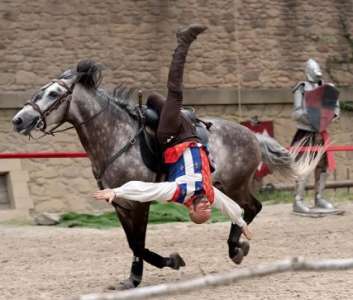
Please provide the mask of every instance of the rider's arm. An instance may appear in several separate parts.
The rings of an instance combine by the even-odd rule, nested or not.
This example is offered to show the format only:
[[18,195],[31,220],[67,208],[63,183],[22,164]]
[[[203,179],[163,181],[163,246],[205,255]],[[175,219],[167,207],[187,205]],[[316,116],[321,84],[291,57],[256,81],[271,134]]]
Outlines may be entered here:
[[235,202],[219,190],[218,189],[214,187],[214,201],[212,205],[212,207],[216,208],[219,210],[232,221],[233,224],[236,224],[240,227],[244,227],[246,224],[242,216],[243,215],[243,211],[241,207]]
[[116,199],[122,198],[128,200],[140,202],[147,202],[154,201],[163,202],[167,202],[171,200],[177,188],[176,182],[160,182],[156,183],[152,182],[130,181],[121,186],[117,188],[113,189],[114,194]]
[[174,182],[162,182],[156,183],[137,181],[130,181],[121,186],[117,188],[111,189],[107,189],[96,191],[92,196],[98,200],[107,200],[109,203],[114,202],[118,202],[119,198],[139,202],[148,202],[152,201],[167,202],[171,200],[177,188],[177,184]]

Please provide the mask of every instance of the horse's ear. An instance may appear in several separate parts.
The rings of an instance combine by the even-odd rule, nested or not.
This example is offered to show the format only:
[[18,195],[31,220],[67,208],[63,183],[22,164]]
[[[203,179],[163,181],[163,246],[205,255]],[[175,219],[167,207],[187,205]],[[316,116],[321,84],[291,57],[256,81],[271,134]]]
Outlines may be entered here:
[[97,64],[92,60],[81,60],[78,64],[76,69],[77,73],[77,78],[76,82],[81,84],[87,88],[90,89],[97,89],[100,84],[102,80],[102,71],[103,67],[101,65]]

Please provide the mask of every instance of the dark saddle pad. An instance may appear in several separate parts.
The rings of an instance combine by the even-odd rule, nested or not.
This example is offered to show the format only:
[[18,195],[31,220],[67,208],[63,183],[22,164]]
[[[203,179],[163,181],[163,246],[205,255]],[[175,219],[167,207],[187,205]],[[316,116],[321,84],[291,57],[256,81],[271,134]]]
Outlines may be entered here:
[[[163,164],[162,150],[157,140],[156,135],[156,131],[158,126],[159,118],[158,114],[153,110],[151,108],[143,107],[144,122],[145,126],[139,137],[140,143],[140,148],[141,154],[143,161],[148,168],[152,171],[156,173],[165,173],[166,169],[164,163]],[[203,121],[197,118],[195,112],[187,109],[183,109],[182,112],[192,122],[195,127],[196,136],[197,136],[203,145],[207,145],[209,140],[208,131],[212,124]]]

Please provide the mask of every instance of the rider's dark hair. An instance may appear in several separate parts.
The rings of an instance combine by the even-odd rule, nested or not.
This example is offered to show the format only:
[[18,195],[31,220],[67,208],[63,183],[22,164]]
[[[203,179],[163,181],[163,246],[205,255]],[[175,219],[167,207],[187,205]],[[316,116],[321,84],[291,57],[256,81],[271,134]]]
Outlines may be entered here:
[[102,80],[102,66],[98,64],[97,64],[92,60],[81,60],[78,64],[76,69],[77,73],[77,83],[79,83],[89,89],[97,89],[99,86]]

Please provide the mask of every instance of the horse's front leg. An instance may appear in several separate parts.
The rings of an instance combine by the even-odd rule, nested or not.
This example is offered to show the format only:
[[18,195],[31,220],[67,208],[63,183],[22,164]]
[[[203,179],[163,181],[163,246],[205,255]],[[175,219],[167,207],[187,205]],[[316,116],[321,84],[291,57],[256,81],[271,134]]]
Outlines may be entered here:
[[231,227],[228,239],[228,253],[230,258],[234,263],[239,264],[241,263],[244,257],[248,254],[249,250],[249,242],[245,241],[240,242],[240,237],[242,232],[240,227],[239,226],[235,224],[231,224]]
[[143,274],[143,260],[159,268],[169,267],[176,270],[185,265],[185,263],[178,253],[174,253],[167,257],[160,256],[160,255],[145,248],[145,242],[149,208],[150,203],[138,203],[134,202],[130,207],[126,205],[122,206],[115,205],[116,211],[127,237],[128,243],[130,248],[133,252],[133,259],[129,278],[121,282],[119,289],[127,289],[136,287],[141,283]]
[[[125,232],[129,246],[133,253],[133,257],[131,266],[130,275],[127,279],[121,282],[117,288],[118,289],[127,289],[137,287],[141,283],[143,275],[143,252],[145,245],[146,228],[147,222],[143,219],[145,219],[145,214],[148,214],[149,206],[141,207],[138,211],[136,206],[129,203],[120,203],[125,205],[114,204],[115,210]],[[140,218],[137,216],[140,215]]]
[[[240,238],[242,231],[240,227],[236,224],[232,224],[231,229],[229,234],[228,243],[229,256],[234,263],[239,264],[241,263],[244,257],[248,254],[250,247],[248,242],[244,241],[240,242]],[[244,219],[249,225],[255,217],[262,209],[262,205],[253,195],[249,195],[248,199],[243,206],[244,212]]]

